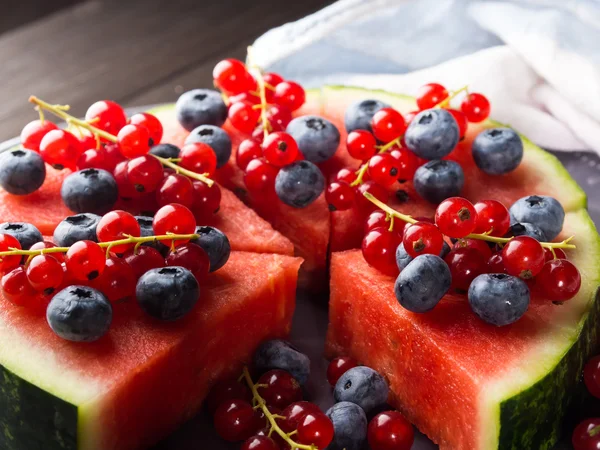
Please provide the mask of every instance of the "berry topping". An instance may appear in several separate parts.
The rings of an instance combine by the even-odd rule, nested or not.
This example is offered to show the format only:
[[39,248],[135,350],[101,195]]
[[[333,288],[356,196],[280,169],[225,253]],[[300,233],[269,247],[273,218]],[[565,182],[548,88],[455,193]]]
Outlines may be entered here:
[[68,208],[76,213],[89,213],[102,214],[111,209],[114,205],[118,198],[119,192],[115,179],[109,172],[99,169],[85,169],[70,174],[63,182],[61,189],[61,196],[63,201]]
[[556,238],[562,229],[564,221],[565,215],[562,205],[554,198],[547,196],[542,196],[534,195],[532,196],[524,197],[518,200],[510,207],[511,223],[517,222],[521,223],[525,222],[530,223],[538,227],[543,233],[545,238],[550,241]]
[[128,161],[127,166],[127,178],[129,183],[133,184],[134,188],[139,192],[153,192],[156,190],[163,179],[163,168],[160,162],[154,157],[149,155],[139,156]]
[[278,167],[283,167],[290,164],[296,160],[298,155],[299,150],[296,142],[290,134],[283,132],[275,132],[268,135],[263,142],[263,153],[267,162]]
[[589,393],[595,397],[600,399],[600,356],[595,356],[588,361],[584,368],[583,374],[585,385]]
[[572,436],[572,442],[574,450],[595,450],[600,448],[600,418],[590,418],[592,419],[587,419],[580,423],[575,429]]
[[400,412],[394,411],[387,411],[379,414],[373,418],[369,424],[368,431],[368,442],[371,450],[410,450],[414,441],[414,431],[412,426]]
[[350,369],[342,375],[336,384],[334,391],[334,398],[336,402],[347,401],[359,405],[367,414],[386,403],[389,392],[389,387],[385,379],[377,372],[370,368],[363,366],[358,366]]
[[209,145],[215,153],[217,160],[217,168],[224,166],[229,161],[232,151],[232,143],[228,133],[218,126],[206,124],[194,128],[185,140],[185,145],[199,142]]
[[491,175],[502,175],[514,171],[521,162],[523,155],[523,144],[521,139],[515,131],[509,128],[495,128],[482,131],[474,140],[472,146],[473,157],[477,166],[484,172]]
[[451,197],[459,196],[464,184],[464,174],[460,165],[454,161],[440,160],[433,160],[418,168],[415,173],[414,178],[414,188],[421,197],[430,202],[438,204],[445,199]]
[[[0,251],[6,251],[17,250],[21,249],[21,245],[19,241],[13,236],[9,234],[5,233],[0,233]],[[21,255],[11,255],[9,256],[3,256],[0,260],[0,272],[5,273],[10,271],[19,266],[21,259]]]
[[530,298],[529,288],[524,281],[516,277],[505,274],[483,274],[476,277],[471,284],[468,291],[468,297],[469,303],[473,311],[484,321],[497,326],[502,326],[510,324],[516,321],[522,317],[528,309]]
[[148,129],[144,125],[127,124],[119,131],[117,137],[120,151],[125,158],[134,158],[138,156],[142,156],[148,153],[151,145],[154,143],[150,141],[150,134]]
[[380,227],[369,231],[364,237],[362,243],[362,253],[367,263],[386,275],[396,276],[398,272],[395,256],[396,249],[402,241],[401,235],[395,231],[391,231],[387,228]]
[[42,121],[38,120],[34,120],[26,125],[21,132],[20,137],[21,145],[26,149],[32,150],[39,153],[39,147],[42,139],[49,131],[57,129],[57,126],[53,123],[47,120]]
[[175,105],[176,115],[179,122],[187,131],[192,131],[197,127],[203,125],[213,125],[219,127],[224,123],[227,117],[227,108],[220,93],[214,90],[206,89],[195,89],[184,93],[180,96]]
[[150,154],[164,158],[179,158],[180,152],[180,148],[174,145],[166,143],[162,143],[164,144],[159,144],[152,147],[149,152]]
[[477,217],[475,231],[477,233],[488,233],[492,236],[502,237],[507,233],[510,227],[510,215],[507,208],[501,203],[495,200],[484,200],[476,203],[474,206],[477,213]]
[[180,157],[180,166],[197,173],[204,174],[211,176],[213,175],[217,167],[217,160],[216,155],[212,148],[207,144],[200,142],[190,144],[186,144],[181,150]]
[[470,234],[475,230],[478,219],[478,215],[472,203],[465,199],[460,197],[452,197],[441,202],[436,209],[435,218],[435,222],[441,232],[447,236],[455,238],[461,238]]
[[395,295],[401,306],[410,311],[416,313],[423,313],[429,311],[435,307],[450,288],[452,280],[451,272],[446,263],[437,255],[427,254],[415,257],[400,273],[395,283]]
[[445,87],[437,83],[430,83],[421,87],[418,92],[416,96],[416,103],[420,110],[432,108],[447,98],[448,98],[449,94]]
[[373,116],[371,123],[371,128],[374,135],[379,141],[386,143],[391,142],[399,138],[403,135],[406,128],[406,124],[403,116],[399,112],[394,109],[389,107],[385,107],[376,112]]
[[236,164],[241,170],[245,171],[248,165],[252,160],[260,158],[262,155],[262,148],[260,144],[256,140],[252,139],[245,139],[239,144],[236,154]]
[[351,357],[339,357],[333,359],[328,366],[327,371],[327,377],[328,381],[331,386],[335,386],[340,377],[348,370],[358,365]]
[[308,161],[297,161],[281,169],[276,177],[275,184],[275,190],[280,200],[287,205],[297,208],[304,208],[312,203],[323,193],[325,185],[325,180],[323,174],[317,166]]
[[426,222],[418,222],[407,227],[404,232],[402,243],[408,254],[414,258],[419,255],[426,254],[439,255],[442,249],[444,241],[443,236],[439,229],[436,225]]
[[481,94],[477,93],[469,93],[464,99],[461,104],[461,111],[469,122],[477,123],[487,119],[490,113],[490,104],[487,98]]
[[57,259],[50,255],[36,255],[28,264],[26,270],[27,278],[32,287],[38,292],[42,292],[46,295],[52,294],[61,284],[63,280],[63,269],[60,262]]
[[[153,222],[153,227],[155,235],[165,235],[170,233],[175,234],[193,234],[196,227],[196,222],[193,214],[189,209],[182,205],[178,204],[171,204],[162,207],[155,214]],[[179,239],[177,240],[164,240],[163,243],[168,246],[178,246],[183,245],[190,240]]]
[[254,369],[259,373],[264,373],[273,369],[280,369],[289,372],[302,386],[307,382],[310,372],[310,361],[308,357],[296,349],[288,342],[278,339],[263,342],[255,352],[253,360]]
[[325,195],[330,211],[334,211],[338,210],[342,211],[350,209],[355,203],[355,190],[347,183],[343,181],[333,181],[327,188]]
[[113,101],[104,100],[96,102],[89,107],[85,115],[85,120],[90,123],[95,127],[114,135],[115,135],[127,124],[127,118],[125,112],[122,107]]
[[346,131],[349,133],[355,130],[365,130],[370,132],[372,131],[371,124],[374,114],[383,108],[388,108],[391,106],[379,100],[369,99],[356,102],[350,105],[345,111],[344,120]]
[[190,179],[180,174],[170,174],[163,179],[156,191],[156,196],[157,202],[160,207],[175,203],[191,208],[194,202],[194,188]]
[[334,430],[334,437],[328,449],[335,450],[362,450],[366,442],[367,430],[367,418],[363,409],[359,406],[350,402],[340,402],[333,405],[326,413],[327,416],[333,424]]
[[292,81],[284,81],[277,84],[273,96],[274,102],[292,111],[299,109],[305,103],[305,91],[299,84]]
[[197,280],[202,280],[209,272],[210,262],[208,256],[204,250],[199,246],[191,243],[187,243],[178,247],[169,253],[166,259],[166,266],[178,266],[183,267],[191,272],[195,276]]
[[581,277],[577,268],[569,261],[565,259],[555,259],[545,263],[536,278],[537,284],[544,296],[548,299],[557,302],[561,302],[569,300],[575,296],[579,291],[581,286]]
[[348,153],[354,158],[363,161],[367,160],[376,154],[377,150],[376,146],[377,144],[375,137],[369,131],[361,130],[356,130],[349,133],[346,140],[346,145]]
[[249,438],[257,432],[263,424],[257,411],[253,409],[252,405],[244,400],[235,399],[223,402],[217,409],[214,415],[214,426],[219,436],[223,439],[229,442],[237,442],[245,440]]
[[32,306],[32,302],[37,299],[37,293],[28,280],[25,270],[23,266],[18,266],[2,276],[1,283],[0,282],[3,297],[12,303],[18,306],[28,307]]
[[297,429],[297,442],[301,444],[312,445],[319,449],[326,449],[333,439],[334,435],[334,429],[333,424],[329,418],[323,413],[320,411],[318,412],[310,412],[303,417],[300,422]]
[[[473,248],[458,248],[453,250],[445,257],[445,261],[450,269],[452,281],[452,287],[457,290],[466,292],[474,278],[487,271],[486,260],[482,254]],[[504,271],[500,269],[500,274]]]
[[298,145],[300,151],[306,160],[315,163],[323,162],[329,159],[335,154],[340,142],[340,133],[336,126],[328,120],[318,116],[310,115],[295,118],[286,126],[286,132],[294,138]]
[[45,181],[46,175],[46,169],[44,161],[40,155],[33,150],[17,149],[4,152],[0,157],[0,185],[5,190],[11,194],[18,195],[27,195],[39,189]]
[[254,105],[244,102],[236,102],[231,104],[228,110],[228,118],[231,125],[242,133],[251,134],[255,128],[261,113],[259,109],[254,108]]
[[150,136],[150,147],[160,143],[163,133],[163,128],[161,123],[154,115],[147,113],[143,112],[135,114],[130,118],[129,123],[136,125],[140,125],[147,128]]
[[502,254],[504,265],[507,271],[510,275],[517,276],[524,279],[529,279],[534,277],[540,273],[545,262],[545,255],[544,250],[538,241],[528,236],[518,236],[511,240],[503,247]]
[[405,133],[404,140],[408,148],[421,158],[428,160],[440,159],[451,153],[458,143],[460,133],[457,123],[449,112],[443,109],[430,109],[421,112],[412,120]]
[[73,279],[83,281],[93,280],[101,274],[106,265],[106,260],[105,251],[96,243],[91,241],[83,240],[75,243],[70,247],[65,256],[65,261],[69,274]]
[[230,242],[225,234],[216,228],[208,226],[198,226],[194,232],[199,235],[199,238],[191,241],[192,243],[201,247],[207,254],[210,262],[210,272],[213,272],[219,269],[226,263],[229,258],[231,250]]
[[253,90],[256,86],[256,81],[252,79],[252,78],[243,62],[232,58],[228,58],[217,63],[213,70],[213,74],[214,84],[221,89],[231,94],[235,94],[246,91]]
[[286,408],[289,405],[302,399],[302,391],[299,383],[288,372],[278,369],[274,369],[262,375],[258,381],[258,392],[265,400],[268,406],[280,409]]
[[[139,237],[141,232],[140,227],[135,217],[129,213],[121,210],[116,210],[108,213],[102,217],[97,226],[96,232],[99,242],[106,242],[129,238],[130,236]],[[110,251],[115,254],[122,254],[132,247],[132,244],[115,245],[110,247]]]
[[30,223],[22,222],[5,222],[0,224],[0,233],[11,235],[16,238],[19,242],[21,249],[26,250],[30,249],[34,244],[43,241],[43,237],[39,229]]
[[48,132],[43,138],[40,144],[40,154],[45,162],[57,169],[67,168],[72,169],[76,166],[76,162],[82,150],[79,142],[74,135],[67,131],[59,129],[55,129]]

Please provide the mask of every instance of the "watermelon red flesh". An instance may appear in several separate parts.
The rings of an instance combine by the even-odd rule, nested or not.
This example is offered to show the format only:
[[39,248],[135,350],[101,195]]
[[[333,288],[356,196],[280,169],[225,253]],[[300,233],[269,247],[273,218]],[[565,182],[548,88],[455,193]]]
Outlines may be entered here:
[[[78,344],[65,341],[53,334],[43,318],[30,315],[0,298],[0,369],[5,375],[0,381],[0,406],[0,423],[5,433],[0,433],[0,448],[7,450],[29,450],[33,448],[80,450],[116,450],[143,449],[167,434],[196,412],[211,383],[225,374],[238,371],[257,345],[266,338],[286,336],[290,329],[295,302],[297,275],[301,260],[288,256],[233,252],[228,263],[206,281],[197,307],[181,321],[170,323],[157,322],[144,314],[134,302],[115,306],[113,323],[107,336],[93,344]],[[14,394],[18,384],[35,386],[35,392],[26,398]],[[45,416],[32,412],[31,401],[50,415]],[[46,424],[54,424],[44,433]],[[57,420],[53,414],[63,412]],[[60,443],[77,442],[76,446]]]

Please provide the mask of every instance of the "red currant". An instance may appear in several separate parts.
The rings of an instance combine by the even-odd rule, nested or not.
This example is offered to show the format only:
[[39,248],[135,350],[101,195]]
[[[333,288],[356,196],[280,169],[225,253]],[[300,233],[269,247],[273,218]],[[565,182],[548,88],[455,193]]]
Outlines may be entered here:
[[244,139],[240,144],[237,150],[236,155],[236,164],[241,170],[245,171],[249,163],[254,159],[260,158],[262,155],[262,149],[260,143],[259,143],[253,139]]
[[[290,109],[282,105],[271,105],[267,111],[267,118],[272,128],[272,131],[284,131],[289,123],[292,119],[292,114]],[[260,129],[259,137],[262,142],[263,133]]]
[[255,128],[260,117],[261,112],[252,104],[244,102],[235,102],[230,105],[228,111],[228,117],[231,123],[231,125],[242,133],[251,134]]
[[352,158],[363,161],[367,160],[376,154],[377,150],[376,146],[377,144],[375,137],[369,131],[363,130],[356,130],[350,132],[347,137],[346,142],[347,151]]
[[134,296],[137,279],[132,267],[124,260],[115,256],[112,256],[106,260],[105,268],[100,276],[91,282],[91,287],[95,288],[104,293],[110,302],[114,303]]
[[384,203],[387,203],[389,199],[389,192],[382,186],[378,184],[373,181],[366,181],[360,185],[357,189],[357,195],[356,202],[359,209],[361,211],[365,214],[369,213],[377,207],[365,197],[364,198],[364,193],[367,192],[374,196],[377,199]]
[[381,272],[387,275],[394,276],[398,275],[398,269],[395,256],[396,250],[402,241],[400,234],[395,231],[389,231],[389,228],[376,228],[368,232],[364,237],[362,243],[362,253],[367,263]]
[[418,110],[414,110],[404,114],[405,121],[407,126],[411,123],[414,118],[420,111]]
[[85,151],[78,157],[76,165],[78,170],[84,170],[82,169],[92,168],[103,169],[111,172],[114,170],[114,166],[111,166],[110,162],[103,147],[98,149],[89,149]]
[[[21,250],[21,246],[19,241],[11,235],[7,234],[0,234],[0,252],[3,252],[13,250]],[[21,259],[21,255],[12,255],[10,256],[4,256],[0,258],[0,272],[5,273],[10,271],[20,265]]]
[[154,156],[148,155],[144,155],[139,157],[131,159],[127,164],[127,176],[128,182],[132,184],[138,192],[154,192],[163,180],[163,168],[161,163]]
[[39,150],[42,157],[46,163],[58,169],[66,168],[73,169],[81,152],[81,148],[79,146],[79,142],[74,135],[67,131],[59,129],[54,129],[45,134],[40,143]]
[[249,389],[244,382],[239,381],[238,377],[230,377],[217,382],[211,389],[206,399],[205,403],[209,411],[213,414],[221,404],[227,401],[237,399],[244,400],[248,402],[252,401],[252,395]]
[[111,172],[116,166],[116,165],[122,161],[125,161],[126,159],[122,154],[119,147],[118,143],[104,143],[103,147],[105,151],[107,159],[107,165],[111,168]]
[[391,142],[401,137],[406,129],[406,124],[403,116],[397,111],[392,108],[386,107],[376,112],[372,119],[371,125],[372,127],[373,133],[378,140],[387,143]]
[[274,89],[270,88],[275,88],[278,84],[284,81],[283,77],[277,73],[269,72],[270,73],[265,73],[263,76],[263,80],[267,88],[267,91],[272,93],[271,94],[272,96]]
[[270,134],[269,134],[263,143],[263,153],[267,162],[278,167],[283,167],[295,161],[299,150],[298,146],[294,138],[286,132],[275,132]]
[[398,169],[398,175],[397,179],[403,181],[414,179],[414,175],[419,166],[419,159],[414,153],[407,149],[402,147],[403,148],[393,148],[389,154],[396,162],[396,166]]
[[339,170],[335,176],[334,175],[334,180],[346,182],[346,183],[351,184],[356,180],[357,174],[356,176],[356,171],[348,169],[349,168],[344,168],[340,170]]
[[138,279],[149,270],[156,268],[160,268],[165,266],[165,260],[157,249],[143,245],[136,249],[131,249],[124,254],[124,259],[132,269],[136,279]]
[[214,415],[214,426],[219,436],[223,439],[230,442],[236,442],[248,439],[258,431],[262,424],[259,415],[247,401],[238,399],[235,399],[226,401],[219,406]]
[[487,261],[492,255],[492,251],[487,243],[484,240],[467,238],[465,239],[460,239],[454,244],[454,248],[473,248],[480,252]]
[[296,441],[301,444],[312,445],[319,449],[324,449],[332,442],[334,435],[334,429],[333,424],[329,418],[322,412],[310,412],[303,417],[298,426],[297,431]]
[[30,284],[23,266],[19,266],[2,276],[1,282],[2,294],[5,299],[18,306],[23,306],[28,307],[31,303],[32,299],[36,297],[37,293],[34,288]]
[[88,109],[85,116],[86,121],[90,122],[93,126],[109,133],[115,135],[126,125],[127,119],[124,109],[118,104],[112,101],[104,100],[93,103]]
[[251,79],[251,76],[248,72],[245,65],[240,60],[230,58],[220,61],[213,70],[213,77],[215,85],[221,89],[229,93],[234,94],[251,90],[254,86]]
[[246,187],[251,194],[257,196],[257,198],[268,197],[275,195],[275,179],[280,169],[260,159],[255,159],[249,163],[245,171],[244,180]]
[[166,266],[180,266],[190,270],[197,280],[201,280],[209,273],[210,261],[207,254],[199,245],[188,243],[178,247],[173,251],[170,252],[166,259]]
[[436,225],[426,222],[418,222],[405,228],[404,235],[402,241],[405,249],[410,256],[414,258],[417,256],[424,254],[428,254],[439,255],[442,249],[444,240],[442,234]]
[[98,146],[96,139],[93,135],[86,132],[87,133],[80,133],[75,136],[79,144],[78,146],[81,151],[92,149],[96,149]]
[[[196,222],[193,213],[185,206],[178,204],[171,204],[164,206],[157,211],[154,217],[153,224],[153,229],[156,235],[165,235],[169,233],[178,234],[193,234],[196,227]],[[190,239],[178,239],[173,241],[164,239],[163,243],[168,246],[181,246],[187,243]]]
[[327,373],[327,377],[328,381],[331,386],[335,386],[340,377],[348,370],[357,366],[356,362],[353,358],[349,357],[337,357],[332,360],[328,366]]
[[[139,237],[141,232],[139,223],[133,215],[125,211],[119,210],[115,210],[108,213],[103,216],[98,223],[96,231],[99,242],[106,242],[119,240],[128,238],[130,236]],[[121,244],[110,247],[110,251],[116,254],[120,254],[125,252],[134,246],[134,244]]]
[[143,112],[135,114],[130,118],[129,123],[136,125],[140,125],[145,127],[148,129],[151,141],[150,144],[152,146],[160,143],[163,135],[163,127],[160,121],[157,117],[153,115],[148,113]]
[[546,262],[550,261],[554,259],[567,259],[566,253],[565,253],[562,249],[558,248],[553,249],[555,253],[552,253],[552,250],[548,248],[544,248],[545,258]]
[[29,263],[26,270],[27,277],[32,287],[37,291],[49,295],[55,292],[56,288],[60,286],[63,280],[63,269],[60,262],[52,256],[40,254],[35,256]]
[[587,389],[591,395],[597,398],[600,398],[600,356],[595,356],[588,361],[585,366],[583,374],[585,384]]
[[484,272],[486,268],[486,261],[481,253],[471,248],[460,248],[452,250],[444,259],[449,266],[452,277],[452,287],[461,291],[467,291],[473,279]]
[[129,160],[125,160],[118,163],[113,171],[113,175],[118,187],[119,197],[125,199],[133,199],[141,197],[142,193],[136,190],[135,186],[129,181],[128,174],[128,164]]
[[[370,213],[365,222],[364,227],[364,234],[366,234],[370,231],[376,228],[382,227],[383,228],[389,228],[390,223],[385,212],[378,209]],[[403,235],[403,231],[398,234]]]
[[495,200],[483,200],[474,205],[477,212],[477,223],[475,229],[475,233],[488,233],[493,236],[502,237],[507,233],[510,227],[510,215],[507,208],[501,203]]
[[302,400],[302,390],[298,381],[287,372],[282,370],[275,369],[267,372],[261,376],[258,382],[258,391],[265,400],[267,405],[282,409],[295,402]]
[[194,188],[190,179],[183,175],[174,173],[169,175],[163,179],[156,192],[156,198],[159,206],[165,206],[173,203],[177,203],[192,208],[194,201]]
[[410,450],[414,441],[414,431],[412,426],[401,413],[394,411],[387,411],[379,414],[372,419],[368,427],[368,442],[371,450]]
[[570,261],[563,259],[555,259],[545,263],[540,271],[537,275],[537,280],[540,290],[547,299],[557,302],[561,302],[569,300],[575,296],[579,291],[581,286],[581,277],[579,271]]
[[468,123],[465,114],[461,111],[454,109],[446,109],[452,115],[456,122],[458,126],[459,132],[459,138],[462,139],[465,135],[468,127]]
[[241,450],[278,450],[281,448],[275,442],[274,440],[267,436],[254,436],[247,439],[241,447]]
[[209,177],[213,175],[216,170],[217,164],[217,159],[214,150],[207,144],[200,142],[185,145],[181,150],[180,155],[180,166],[197,173],[202,174],[207,174]]
[[205,220],[218,212],[220,208],[221,198],[221,188],[215,183],[211,188],[204,182],[198,180],[193,182],[195,200],[192,208],[195,215],[201,220]]
[[43,138],[49,131],[57,129],[57,126],[53,123],[47,120],[42,121],[38,120],[34,120],[26,125],[21,132],[20,139],[21,144],[24,148],[39,152],[40,144]]
[[421,87],[418,92],[416,98],[416,103],[420,110],[432,108],[447,98],[449,94],[445,87],[439,84],[435,83],[430,83]]
[[286,432],[290,432],[297,429],[301,421],[308,413],[312,413],[316,414],[321,412],[320,408],[316,404],[305,401],[298,401],[300,402],[295,402],[287,406],[280,414],[285,417],[279,424],[282,429]]
[[285,107],[291,111],[294,111],[300,108],[305,102],[305,91],[299,84],[292,81],[283,81],[276,86],[273,96],[273,101],[277,104]]
[[[37,242],[30,247],[30,250],[40,250],[58,247],[53,242],[46,240],[38,242]],[[62,253],[51,253],[51,254],[58,262],[63,263],[64,261],[64,254]]]
[[378,154],[370,158],[368,165],[369,174],[372,180],[384,187],[388,188],[392,186],[398,179],[400,168],[397,160],[388,153]]
[[580,423],[575,429],[572,436],[572,442],[574,450],[595,450],[600,449],[600,418],[590,418],[592,419],[587,419]]
[[528,236],[517,236],[506,243],[502,251],[503,260],[507,273],[525,279],[529,279],[534,277],[540,273],[544,265],[545,261],[544,249],[537,240]]
[[85,240],[75,242],[70,248],[65,255],[65,262],[70,276],[75,280],[88,281],[97,278],[103,271],[106,265],[106,257],[105,252],[96,242]]
[[326,200],[329,206],[330,211],[335,211],[337,210],[342,211],[350,209],[355,203],[356,192],[349,184],[343,181],[333,181],[327,188],[325,195]]
[[465,97],[461,104],[461,110],[469,122],[480,122],[488,118],[490,111],[490,104],[487,98],[481,94],[477,93],[471,93]]
[[441,202],[436,209],[435,218],[435,222],[441,232],[449,237],[458,238],[464,237],[472,233],[475,229],[478,218],[474,205],[466,199],[459,197],[451,197]]
[[492,255],[488,259],[486,263],[486,267],[485,272],[488,273],[506,273],[506,269],[504,265],[503,258],[501,252]]
[[133,158],[147,154],[150,148],[150,136],[149,131],[145,126],[132,124],[127,124],[118,132],[117,137],[120,151],[125,158]]
[[253,92],[242,92],[235,95],[228,96],[229,104],[231,105],[242,102],[242,103],[246,103],[252,105],[260,104],[261,102],[260,96]]

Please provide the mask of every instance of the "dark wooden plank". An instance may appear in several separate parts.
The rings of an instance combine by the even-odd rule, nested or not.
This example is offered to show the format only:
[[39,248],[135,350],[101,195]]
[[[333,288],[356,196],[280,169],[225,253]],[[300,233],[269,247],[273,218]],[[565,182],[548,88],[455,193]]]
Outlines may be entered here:
[[54,0],[50,1],[46,0],[2,0],[2,14],[0,14],[0,34],[15,28],[22,26],[65,8],[72,6],[84,0]]
[[0,57],[4,64],[0,66],[0,97],[4,103],[0,113],[0,138],[8,138],[19,133],[23,124],[36,117],[27,101],[29,95],[34,94],[52,102],[72,104],[74,114],[83,114],[88,105],[96,100],[105,98],[120,101],[141,93],[197,66],[207,59],[221,56],[241,42],[248,42],[272,26],[297,17],[316,9],[323,4],[323,0],[308,0],[286,4],[273,0],[229,0],[217,2],[207,2],[195,0],[137,0],[89,1],[43,20],[5,34],[0,39]]

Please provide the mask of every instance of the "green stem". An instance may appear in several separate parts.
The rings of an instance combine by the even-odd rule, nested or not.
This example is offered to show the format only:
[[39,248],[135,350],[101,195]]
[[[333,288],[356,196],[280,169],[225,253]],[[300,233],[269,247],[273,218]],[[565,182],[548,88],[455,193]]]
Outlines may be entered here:
[[257,66],[253,64],[252,53],[252,48],[250,45],[247,50],[248,58],[248,65],[250,69],[254,72],[253,74],[258,84],[259,90],[258,92],[260,99],[261,121],[263,129],[263,140],[266,139],[269,133],[270,124],[267,115],[267,110],[268,104],[266,98],[266,86],[261,69]]
[[[357,177],[350,185],[352,187],[362,184],[365,175],[368,169],[368,162],[366,162],[358,169],[356,173]],[[378,148],[378,154],[384,153],[395,145],[401,146],[401,136],[395,139]]]
[[445,99],[439,103],[433,108],[443,108],[449,105],[450,101],[454,98],[460,93],[468,90],[468,86],[466,85],[455,91]]

